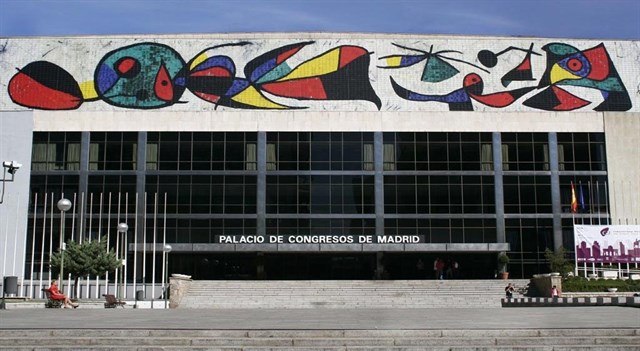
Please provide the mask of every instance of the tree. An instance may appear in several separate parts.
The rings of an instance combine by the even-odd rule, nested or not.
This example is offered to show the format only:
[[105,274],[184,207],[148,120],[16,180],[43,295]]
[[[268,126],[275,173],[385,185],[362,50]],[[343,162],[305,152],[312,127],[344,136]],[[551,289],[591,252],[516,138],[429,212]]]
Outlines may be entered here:
[[503,252],[499,254],[497,258],[498,264],[498,268],[500,273],[508,272],[507,271],[507,266],[510,260],[510,259],[506,253],[504,252]]
[[[80,277],[93,276],[100,277],[104,276],[106,272],[113,272],[122,265],[122,260],[118,259],[113,249],[107,250],[107,241],[104,237],[101,241],[95,240],[80,243],[73,241],[68,241],[66,247],[64,258],[64,273],[69,273],[74,280],[74,287],[76,287]],[[60,271],[61,255],[60,250],[52,255],[51,260],[51,269],[53,276],[57,276]]]
[[566,257],[566,250],[562,246],[556,251],[549,249],[550,248],[545,249],[545,257],[548,262],[549,267],[552,272],[556,272],[561,273],[562,276],[566,276],[569,272],[573,271],[574,267],[573,263],[569,261]]

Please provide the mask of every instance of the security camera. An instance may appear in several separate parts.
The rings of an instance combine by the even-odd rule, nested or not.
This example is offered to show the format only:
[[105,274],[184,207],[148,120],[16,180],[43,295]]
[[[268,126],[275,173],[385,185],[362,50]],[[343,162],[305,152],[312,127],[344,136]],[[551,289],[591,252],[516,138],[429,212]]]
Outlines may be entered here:
[[14,175],[21,166],[22,168],[22,164],[21,164],[16,161],[4,161],[3,163],[3,167],[8,168],[8,172],[13,175],[13,173]]

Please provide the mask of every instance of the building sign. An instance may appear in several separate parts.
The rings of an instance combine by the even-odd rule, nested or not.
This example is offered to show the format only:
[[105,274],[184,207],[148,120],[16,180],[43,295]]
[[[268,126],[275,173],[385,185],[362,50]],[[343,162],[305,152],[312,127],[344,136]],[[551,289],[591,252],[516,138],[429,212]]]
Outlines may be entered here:
[[412,235],[269,235],[265,236],[251,235],[219,235],[217,243],[224,244],[403,244],[424,243],[424,236]]
[[640,226],[636,225],[612,225],[608,226],[582,225],[574,225],[574,238],[576,245],[576,254],[577,262],[600,263],[631,263],[640,262]]

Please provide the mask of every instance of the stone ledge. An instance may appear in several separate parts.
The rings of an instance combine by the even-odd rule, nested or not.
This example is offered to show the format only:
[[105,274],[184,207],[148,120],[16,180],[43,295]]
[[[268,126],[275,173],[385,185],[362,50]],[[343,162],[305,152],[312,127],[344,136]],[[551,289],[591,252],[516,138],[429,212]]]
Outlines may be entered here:
[[501,303],[502,307],[570,307],[574,306],[578,307],[591,306],[619,306],[640,307],[640,297],[610,296],[603,296],[599,297],[564,297],[556,298],[542,297],[506,298],[502,298]]

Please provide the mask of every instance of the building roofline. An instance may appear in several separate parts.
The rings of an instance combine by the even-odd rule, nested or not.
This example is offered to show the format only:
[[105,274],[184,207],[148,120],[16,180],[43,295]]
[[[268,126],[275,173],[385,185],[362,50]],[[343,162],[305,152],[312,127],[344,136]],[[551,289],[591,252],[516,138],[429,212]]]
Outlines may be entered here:
[[124,39],[138,38],[143,39],[226,39],[230,38],[235,39],[342,39],[346,37],[350,39],[422,39],[426,38],[433,39],[488,39],[511,40],[515,39],[530,40],[574,40],[597,41],[626,41],[633,42],[638,40],[609,38],[576,38],[521,36],[522,35],[503,36],[481,35],[449,34],[438,34],[392,33],[361,32],[227,32],[223,33],[169,33],[147,34],[137,34],[133,33],[127,34],[87,35],[63,35],[41,36],[0,36],[0,39],[54,39],[58,38],[71,39],[103,38]]

